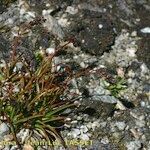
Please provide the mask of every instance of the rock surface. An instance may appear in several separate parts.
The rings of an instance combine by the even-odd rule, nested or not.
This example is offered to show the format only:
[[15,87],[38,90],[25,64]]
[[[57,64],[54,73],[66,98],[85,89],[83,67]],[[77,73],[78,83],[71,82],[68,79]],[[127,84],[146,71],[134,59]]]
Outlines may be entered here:
[[[22,41],[17,46],[17,53],[22,53],[29,62],[31,62],[32,66],[36,66],[35,61],[34,52],[40,49],[48,52],[53,53],[56,47],[69,39],[74,40],[74,44],[69,44],[59,56],[54,60],[56,64],[66,63],[75,71],[91,66],[92,70],[89,74],[72,81],[72,85],[66,93],[69,98],[73,98],[69,92],[75,93],[80,96],[75,102],[81,104],[80,108],[73,110],[68,109],[64,114],[68,115],[68,124],[65,124],[62,134],[64,138],[71,140],[75,138],[79,140],[92,140],[92,145],[80,145],[71,147],[71,149],[80,149],[97,150],[101,149],[106,150],[116,150],[120,149],[135,150],[141,149],[146,150],[150,148],[150,94],[149,96],[150,88],[150,57],[149,50],[150,46],[148,29],[150,22],[149,14],[150,6],[147,0],[118,0],[114,1],[106,0],[63,0],[65,1],[57,0],[53,1],[45,0],[29,0],[28,2],[24,0],[17,0],[7,6],[0,3],[0,59],[9,59],[12,43],[15,36],[18,36],[18,30],[22,33]],[[0,123],[0,138],[11,142],[12,138],[8,131],[8,127],[4,123]],[[24,141],[29,135],[30,131],[22,129],[18,134],[20,140]],[[41,140],[42,136],[34,132],[33,139]],[[32,145],[24,145],[24,149],[33,149]],[[18,149],[15,147],[5,146],[6,149]],[[63,70],[64,66],[59,64],[58,70]],[[55,150],[63,149],[62,146],[56,146]],[[118,77],[124,78],[126,82],[118,80]],[[32,24],[27,31],[25,27]],[[39,146],[40,150],[45,149]],[[4,147],[0,145],[3,150]]]

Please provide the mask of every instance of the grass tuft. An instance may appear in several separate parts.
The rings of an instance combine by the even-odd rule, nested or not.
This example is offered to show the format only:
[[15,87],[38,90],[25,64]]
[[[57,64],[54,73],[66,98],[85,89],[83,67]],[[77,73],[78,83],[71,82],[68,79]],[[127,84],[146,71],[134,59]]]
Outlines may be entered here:
[[[10,126],[11,131],[17,144],[21,147],[21,145],[18,141],[16,135],[20,130],[24,128],[26,129],[35,130],[40,133],[44,133],[44,137],[46,140],[53,141],[58,138],[65,147],[65,143],[59,132],[60,131],[59,127],[62,127],[65,123],[65,118],[68,116],[63,116],[62,112],[68,108],[76,106],[75,104],[67,99],[61,99],[62,96],[65,95],[65,91],[67,90],[71,80],[76,77],[83,75],[86,69],[82,70],[75,74],[69,69],[64,69],[64,72],[60,72],[55,69],[58,67],[53,66],[53,59],[55,58],[55,54],[42,57],[38,55],[38,63],[37,67],[33,70],[29,64],[25,60],[22,56],[15,56],[7,63],[5,62],[1,63],[0,72],[0,115],[4,117],[2,117],[1,121],[6,121]],[[57,80],[61,78],[64,80]],[[65,78],[64,74],[67,75]]]
[[[71,69],[68,65],[64,65],[63,71],[58,71],[56,66],[54,66],[53,61],[61,49],[63,49],[68,43],[72,42],[71,40],[63,46],[56,49],[55,53],[47,55],[40,52],[36,52],[35,56],[37,65],[33,68],[30,63],[26,60],[22,54],[19,55],[15,52],[21,40],[23,35],[19,34],[16,38],[15,36],[12,45],[12,54],[8,62],[4,61],[0,62],[0,111],[1,121],[9,124],[11,132],[17,145],[18,145],[19,149],[22,149],[22,145],[16,135],[22,129],[30,129],[30,131],[34,131],[40,134],[47,140],[52,142],[59,139],[62,144],[66,147],[64,140],[60,134],[60,130],[65,123],[66,116],[63,115],[63,111],[71,107],[75,107],[75,104],[73,100],[66,97],[67,93],[69,90],[69,86],[73,78],[77,78],[81,76],[89,73],[90,68],[86,68],[82,69],[75,73]],[[30,29],[34,26],[43,21],[43,18],[36,18],[35,20],[21,26],[20,30],[26,31],[26,29]]]

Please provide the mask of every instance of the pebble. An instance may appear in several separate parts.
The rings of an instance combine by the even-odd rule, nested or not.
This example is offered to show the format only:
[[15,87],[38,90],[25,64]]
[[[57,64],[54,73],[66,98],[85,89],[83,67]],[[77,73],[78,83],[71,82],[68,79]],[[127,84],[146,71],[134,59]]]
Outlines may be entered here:
[[13,139],[13,135],[11,134],[6,134],[8,135],[4,135],[5,142],[6,141],[12,141]]
[[133,128],[129,130],[131,131],[131,132],[136,139],[139,139],[141,135],[135,128]]
[[7,20],[8,25],[9,23],[11,26],[14,22],[14,20],[10,18]]
[[137,31],[133,31],[131,34],[132,37],[136,37],[137,35]]
[[103,87],[99,86],[97,86],[94,90],[94,94],[102,95],[105,94],[105,89]]
[[100,125],[98,121],[94,121],[92,124],[92,127],[91,127],[93,131],[97,128],[95,127],[99,127]]
[[6,63],[2,58],[0,61],[0,68],[6,67]]
[[69,124],[64,124],[64,127],[69,128],[72,126]]
[[135,52],[136,54],[137,49],[133,47],[131,48],[127,48],[126,50],[128,53],[130,58],[131,57],[135,57],[136,56]]
[[80,139],[84,141],[88,141],[89,140],[89,136],[86,134],[81,134],[80,137]]
[[18,70],[22,68],[23,67],[23,63],[22,62],[18,62],[17,61],[16,66]]
[[118,100],[116,105],[116,109],[122,110],[126,110],[126,108],[122,103],[122,102]]
[[26,144],[23,146],[23,150],[34,150],[33,146],[29,145],[30,144]]
[[48,3],[46,3],[46,7],[50,7],[50,4]]
[[145,119],[145,116],[143,115],[139,115],[139,112],[130,112],[130,115],[136,119],[141,121]]
[[118,128],[118,129],[122,131],[123,130],[125,129],[126,125],[124,122],[116,122],[115,124]]
[[18,93],[20,90],[18,86],[16,84],[13,88],[13,92],[16,93]]
[[55,48],[47,48],[46,51],[47,54],[54,54],[55,52]]
[[105,95],[103,95],[99,97],[102,102],[107,103],[113,104],[117,103],[117,99],[113,96]]
[[146,27],[140,30],[142,33],[150,33],[150,27]]
[[104,137],[103,139],[102,137],[101,143],[106,144],[110,143],[109,142],[109,141],[108,137]]
[[81,62],[80,65],[82,68],[86,68],[84,67],[86,66],[84,62]]
[[20,11],[20,15],[22,16],[26,13],[26,9],[25,8],[21,8]]
[[105,126],[106,128],[107,122],[101,122],[100,125],[103,129]]
[[104,27],[102,26],[104,25],[100,24],[98,25],[99,29],[102,29]]
[[57,36],[61,39],[63,39],[65,35],[60,25],[56,19],[50,15],[48,14],[44,14],[46,15],[43,15],[46,20],[43,24],[44,27],[48,29],[48,31],[52,32],[52,34]]
[[146,103],[143,101],[140,102],[141,107],[145,107]]
[[7,134],[9,133],[9,128],[7,124],[5,123],[1,123],[0,128],[0,137],[2,137]]
[[[4,148],[4,149],[1,150],[10,150],[10,146],[6,145]],[[16,150],[16,149],[15,148],[15,150]]]
[[65,121],[71,121],[71,118],[66,118]]
[[89,130],[88,129],[86,126],[82,125],[81,125],[80,129],[81,133],[85,133]]
[[141,71],[141,75],[144,74],[148,73],[149,71],[146,65],[143,63],[140,67]]
[[142,145],[141,146],[141,141],[137,140],[133,141],[131,141],[128,143],[126,145],[127,150],[139,150],[140,149]]
[[17,136],[19,139],[20,137],[22,144],[25,140],[29,135],[29,129],[22,129],[17,135]]
[[88,122],[86,126],[90,129],[92,128],[92,122]]
[[77,13],[78,13],[78,9],[71,6],[68,6],[66,10],[66,12],[67,12],[73,15]]
[[71,124],[77,124],[78,121],[77,120],[73,120],[72,122],[71,120]]
[[44,9],[42,12],[43,17],[44,16],[47,15],[47,10]]
[[81,116],[77,116],[77,120],[79,121],[83,119],[82,118]]
[[77,138],[78,134],[79,136],[80,134],[81,133],[79,129],[72,129],[71,134],[71,135],[73,138]]
[[10,150],[15,150],[19,147],[16,145],[14,146],[12,146]]
[[67,114],[71,113],[72,110],[69,108],[65,110],[62,114]]
[[17,64],[16,62],[16,65],[13,70],[13,72],[19,71],[23,66],[23,63],[22,62],[18,62]]
[[119,76],[123,78],[125,73],[123,69],[124,68],[118,68],[116,69],[118,76]]
[[30,11],[29,11],[26,13],[30,16],[29,17],[35,18],[35,13]]
[[145,120],[136,120],[135,122],[138,127],[144,127],[146,124]]

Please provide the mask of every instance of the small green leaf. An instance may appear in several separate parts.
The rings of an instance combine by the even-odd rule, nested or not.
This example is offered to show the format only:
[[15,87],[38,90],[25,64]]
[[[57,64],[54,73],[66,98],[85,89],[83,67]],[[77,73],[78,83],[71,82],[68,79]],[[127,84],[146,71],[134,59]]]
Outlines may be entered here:
[[15,124],[23,123],[30,120],[40,118],[44,116],[42,115],[34,115],[36,116],[31,116],[26,118],[20,119],[20,120],[15,122]]

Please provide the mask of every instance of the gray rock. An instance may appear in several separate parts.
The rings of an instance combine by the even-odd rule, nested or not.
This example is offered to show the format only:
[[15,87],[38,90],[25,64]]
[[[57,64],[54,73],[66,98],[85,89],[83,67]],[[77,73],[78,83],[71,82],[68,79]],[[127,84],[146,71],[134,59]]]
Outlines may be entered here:
[[117,100],[116,98],[109,96],[94,96],[90,99],[83,99],[81,108],[80,109],[86,113],[90,115],[103,116],[107,117],[114,111]]
[[46,20],[44,24],[43,23],[44,27],[46,27],[51,33],[52,31],[53,35],[55,35],[61,39],[65,38],[63,37],[65,36],[63,31],[61,27],[58,23],[58,22],[55,18],[48,14],[47,13],[44,17]]
[[71,113],[72,110],[69,108],[68,108],[63,112],[62,113],[63,115]]
[[81,140],[86,141],[90,140],[89,139],[89,136],[86,134],[82,134],[79,136]]
[[10,146],[7,146],[7,144],[3,150],[10,150]]
[[142,144],[141,141],[137,140],[133,141],[132,141],[126,144],[126,146],[127,150],[139,150],[140,149],[142,145],[140,144]]
[[79,121],[83,119],[83,117],[79,116],[77,116],[77,120]]
[[142,29],[141,28],[141,32],[146,33],[150,33],[150,27],[146,27]]
[[78,135],[80,135],[80,130],[78,129],[72,129],[71,133],[70,134],[73,138],[77,138]]
[[98,101],[103,101],[101,102],[113,104],[117,103],[117,99],[113,96],[105,95],[101,95],[103,96],[93,96],[94,99]]
[[126,126],[127,125],[123,122],[116,122],[115,124],[118,128],[120,130],[124,130]]
[[[81,50],[94,55],[101,55],[106,51],[110,50],[110,48],[114,41],[115,37],[114,31],[113,30],[113,26],[111,21],[110,18],[102,13],[94,11],[91,11],[87,9],[81,9],[78,14],[68,16],[68,20],[70,20],[70,26],[65,30],[69,31],[67,35],[68,37],[73,36],[76,40],[76,45],[77,45],[81,46]],[[101,29],[99,28],[99,24],[103,24],[103,28]]]
[[17,134],[17,138],[19,138],[22,144],[23,143],[24,143],[26,139],[29,135],[29,129],[23,129]]
[[109,142],[109,141],[108,137],[104,137],[101,141],[101,143],[106,144],[110,143]]
[[135,121],[136,125],[136,126],[140,127],[144,127],[146,124],[147,123],[143,120],[137,120]]
[[[19,9],[14,5],[13,5],[7,9],[7,11],[2,13],[0,17],[0,25],[4,24],[3,25],[11,26],[11,27],[17,24],[18,24],[19,20],[19,15],[20,17],[19,13]],[[11,23],[9,23],[9,21],[10,17],[13,22],[13,24]]]
[[0,137],[2,137],[7,134],[9,133],[9,128],[7,124],[6,123],[2,123],[1,125],[0,123]]
[[81,125],[80,130],[83,134],[84,133],[88,132],[88,128],[84,125]]
[[12,146],[10,150],[17,150],[18,148],[18,146],[16,145],[14,146]]
[[94,94],[93,92],[90,94],[97,95],[97,94],[100,95],[104,95],[106,90],[102,87],[101,86],[97,86],[94,90]]

